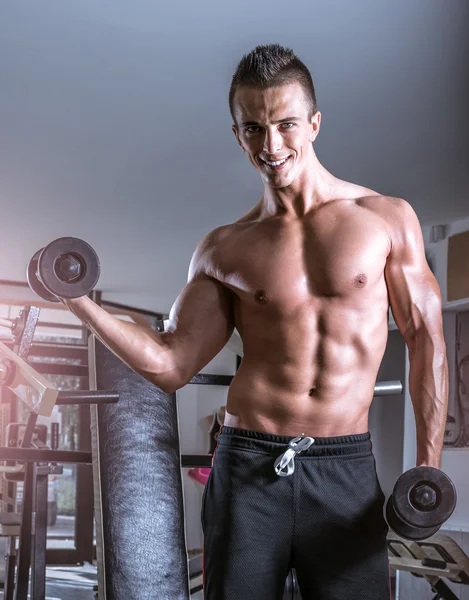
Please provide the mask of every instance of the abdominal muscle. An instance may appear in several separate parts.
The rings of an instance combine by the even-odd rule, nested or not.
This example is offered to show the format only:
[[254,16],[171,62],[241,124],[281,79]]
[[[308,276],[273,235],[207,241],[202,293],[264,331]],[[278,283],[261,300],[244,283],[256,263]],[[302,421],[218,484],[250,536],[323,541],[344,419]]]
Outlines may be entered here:
[[368,417],[378,370],[384,353],[387,337],[387,312],[377,322],[364,324],[361,331],[352,331],[350,323],[343,323],[341,335],[311,334],[306,327],[295,327],[293,331],[260,327],[250,334],[244,334],[244,357],[229,389],[224,426],[234,427],[286,436],[297,436],[303,434],[313,437],[329,437],[363,433],[368,431]]

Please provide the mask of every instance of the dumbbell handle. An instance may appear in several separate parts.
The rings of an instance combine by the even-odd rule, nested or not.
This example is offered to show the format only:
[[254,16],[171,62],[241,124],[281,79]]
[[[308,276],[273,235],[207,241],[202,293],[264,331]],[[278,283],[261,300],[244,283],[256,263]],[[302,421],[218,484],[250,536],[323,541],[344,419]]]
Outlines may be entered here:
[[435,506],[437,502],[437,493],[435,489],[428,485],[424,484],[420,484],[411,490],[410,494],[412,503],[416,508],[422,511],[429,510]]

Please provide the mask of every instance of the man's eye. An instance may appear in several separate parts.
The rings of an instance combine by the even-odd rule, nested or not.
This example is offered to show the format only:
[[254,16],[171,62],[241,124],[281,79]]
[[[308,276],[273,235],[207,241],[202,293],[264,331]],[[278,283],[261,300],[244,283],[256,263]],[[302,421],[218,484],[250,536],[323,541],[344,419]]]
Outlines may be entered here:
[[248,126],[245,131],[248,133],[259,133],[261,130],[261,128],[257,126]]
[[282,126],[282,128],[287,129],[291,128],[292,126],[293,128],[293,123],[283,123]]

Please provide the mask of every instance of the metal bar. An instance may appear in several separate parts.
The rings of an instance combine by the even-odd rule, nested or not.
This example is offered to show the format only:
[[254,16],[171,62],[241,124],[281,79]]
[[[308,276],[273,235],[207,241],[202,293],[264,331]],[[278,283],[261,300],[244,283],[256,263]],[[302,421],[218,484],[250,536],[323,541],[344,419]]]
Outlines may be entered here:
[[12,329],[11,328],[13,324],[13,320],[4,318],[0,318],[0,326]]
[[[2,388],[1,393],[1,402],[5,405],[9,404],[10,410],[6,413],[6,417],[9,422],[15,422],[17,417],[17,401],[16,397],[13,393],[9,388]],[[16,497],[16,483],[9,480],[5,482],[6,486],[6,490],[8,498]],[[7,512],[15,512],[16,508],[14,503],[10,503],[7,501]],[[15,463],[10,463],[10,465],[6,464],[10,466]],[[5,433],[6,436],[6,430]]]
[[21,448],[27,448],[30,446],[31,442],[34,432],[37,420],[38,414],[31,412],[29,415],[25,430],[23,436],[22,442],[21,444]]
[[432,587],[432,591],[437,592],[436,599],[440,598],[443,600],[459,600],[458,596],[456,596],[446,583],[440,578],[436,583],[431,583]]
[[374,389],[374,396],[399,395],[403,393],[403,386],[401,381],[394,380],[396,381],[387,381],[377,382]]
[[[47,565],[71,565],[84,564],[79,558],[79,554],[76,548],[74,549],[59,549],[48,549],[46,553],[46,559]],[[92,497],[92,493],[90,496]]]
[[14,600],[27,600],[28,593],[29,573],[31,559],[32,525],[33,496],[32,492],[34,469],[34,464],[26,464],[23,488],[22,514],[19,541],[17,576]]
[[16,536],[9,536],[7,543],[7,550],[5,570],[4,591],[4,600],[13,600],[14,596],[15,573],[16,567]]
[[203,590],[203,578],[202,574],[200,574],[190,579],[190,594],[191,596]]
[[[87,347],[82,344],[67,344],[44,342],[36,342],[31,345],[30,356],[43,358],[45,357],[79,359],[85,361],[87,360]],[[5,345],[11,349],[13,349],[13,343],[10,341],[5,341]]]
[[87,365],[69,365],[61,363],[51,363],[39,361],[31,361],[30,364],[36,371],[42,374],[64,375],[68,375],[82,377],[88,377],[88,369]]
[[185,455],[181,455],[181,466],[184,468],[209,468],[212,466],[212,462],[213,456],[209,454],[191,455]]
[[[13,351],[18,357],[26,361],[28,357],[31,348],[40,311],[38,307],[28,306],[20,314],[20,318],[15,321],[15,326],[13,329],[14,342]],[[37,415],[30,415],[27,425],[23,440],[23,447],[28,446],[32,438],[34,427],[36,423]],[[10,422],[14,422],[17,420],[18,408],[18,401],[15,394],[12,404],[11,402]]]
[[28,288],[29,286],[26,282],[9,280],[0,280],[0,286],[15,287],[19,287]]
[[31,600],[45,600],[46,573],[46,556],[47,534],[47,508],[48,478],[48,474],[39,474],[36,464],[34,467],[34,488],[32,542],[31,569]]
[[111,308],[115,308],[121,310],[121,309],[126,311],[133,312],[143,315],[149,316],[158,319],[163,319],[165,315],[163,313],[159,313],[152,311],[137,308],[122,304],[101,299],[100,302],[100,306],[106,306]]
[[394,557],[389,556],[389,561],[390,567],[396,570],[401,570],[413,573],[414,575],[442,577],[449,578],[457,577],[460,571],[457,565],[452,565],[445,568],[435,568],[424,566],[423,567],[421,559],[417,559]]
[[92,464],[92,458],[91,452],[84,451],[50,450],[15,448],[2,447],[0,449],[0,461],[13,460],[13,461],[30,463],[35,462],[43,462],[47,463],[52,462],[61,463]]
[[92,300],[94,302],[99,306],[102,306],[102,292],[98,290],[94,289],[89,293],[89,296]]
[[200,373],[195,376],[189,381],[190,384],[207,385],[229,386],[233,380],[233,376],[225,375],[217,375]]
[[[91,563],[93,559],[93,547],[94,527],[93,529],[94,503],[93,495],[88,492],[93,489],[93,474],[91,465],[85,464],[78,464],[76,470],[75,519],[75,545],[78,552],[78,559],[81,563],[85,561]],[[84,451],[91,452],[91,422],[90,407],[82,405],[78,408],[79,412],[79,425],[78,446],[80,451]]]
[[110,391],[92,391],[81,390],[77,391],[60,392],[55,405],[76,404],[91,404],[114,403],[119,402],[119,396],[118,392]]
[[[233,376],[223,375],[219,375],[199,373],[199,374],[192,378],[189,383],[191,384],[206,385],[210,385],[229,386],[233,380]],[[397,381],[387,381],[377,382],[374,389],[374,396],[393,395],[402,394],[403,389],[402,382],[395,380]]]
[[38,327],[41,327],[56,328],[68,330],[78,330],[82,329],[82,326],[77,324],[63,323],[49,322],[45,322],[41,321],[37,323]]

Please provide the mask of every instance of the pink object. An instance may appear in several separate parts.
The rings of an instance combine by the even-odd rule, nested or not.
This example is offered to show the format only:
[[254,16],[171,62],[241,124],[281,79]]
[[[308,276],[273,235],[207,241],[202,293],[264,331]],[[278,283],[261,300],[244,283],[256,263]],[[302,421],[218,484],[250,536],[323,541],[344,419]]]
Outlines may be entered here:
[[189,476],[196,481],[202,484],[203,485],[205,485],[207,481],[211,471],[211,468],[193,468],[188,471]]

